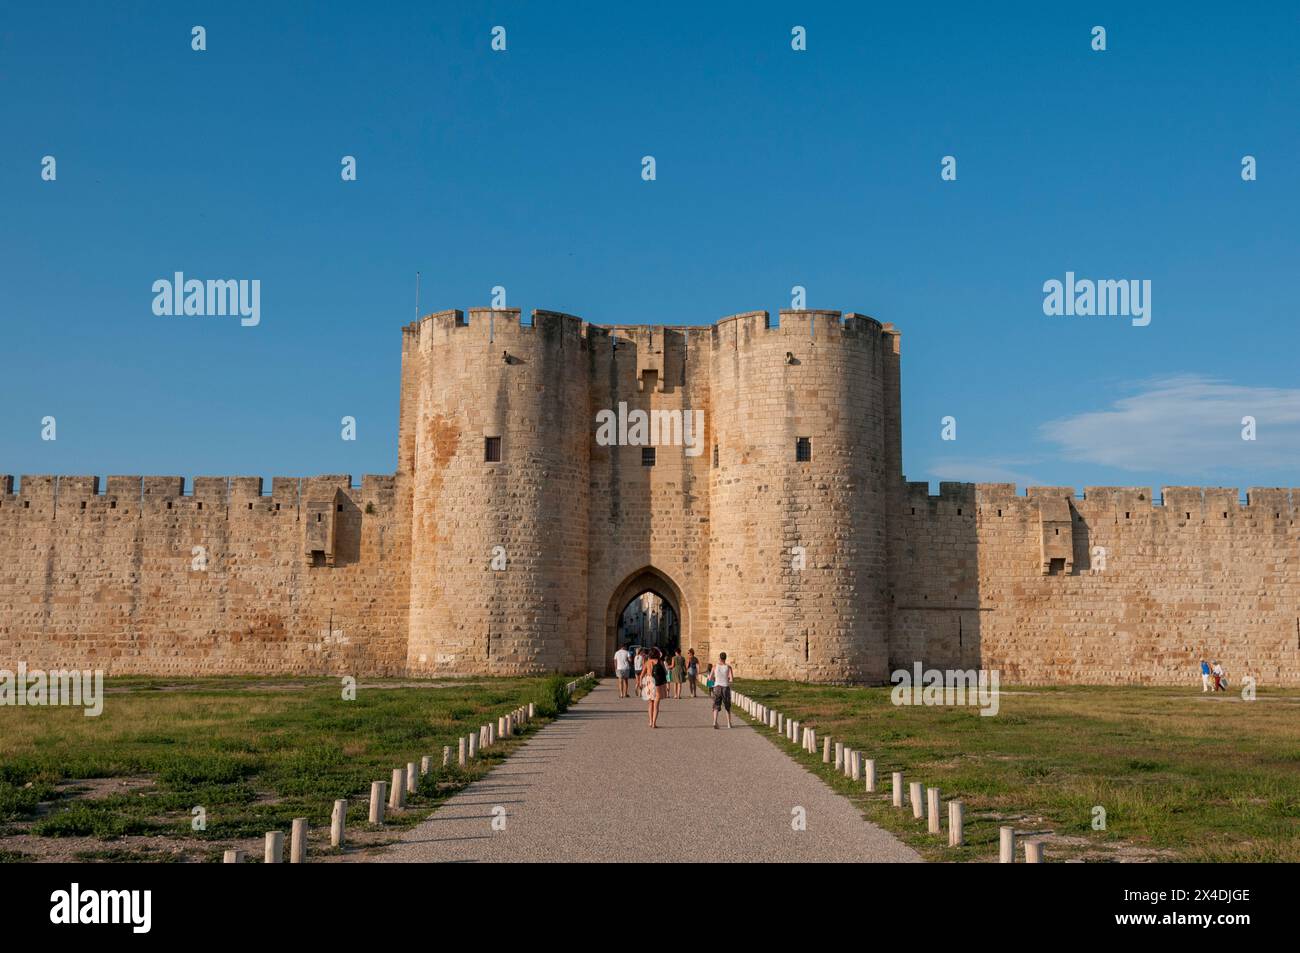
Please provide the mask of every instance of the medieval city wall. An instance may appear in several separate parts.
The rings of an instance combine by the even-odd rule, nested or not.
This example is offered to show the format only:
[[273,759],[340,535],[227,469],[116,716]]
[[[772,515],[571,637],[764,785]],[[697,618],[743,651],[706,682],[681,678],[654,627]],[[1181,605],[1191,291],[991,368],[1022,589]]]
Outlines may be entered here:
[[[709,646],[714,652],[727,651],[743,675],[819,681],[884,681],[887,652],[887,501],[892,440],[886,433],[897,405],[897,395],[888,393],[889,364],[897,350],[893,333],[868,316],[818,311],[782,311],[776,324],[762,311],[721,320],[713,328],[711,358],[714,439],[718,447],[718,466],[712,470]],[[810,461],[795,458],[800,437],[809,439]]]
[[[587,664],[588,449],[591,429],[588,346],[581,319],[552,312],[534,312],[532,324],[522,326],[518,309],[474,309],[429,315],[404,330],[400,462],[412,475],[410,626],[407,667],[413,674],[510,674],[579,670]],[[486,460],[487,438],[500,438],[500,461]]]
[[109,476],[105,486],[91,476],[24,476],[15,494],[12,477],[0,477],[0,668],[101,668],[113,674],[398,674],[405,665],[409,546],[408,489],[392,476],[367,476],[359,489],[346,476],[274,479],[271,495],[263,497],[261,477],[199,477],[186,496],[182,477]]
[[[711,537],[710,465],[714,435],[712,385],[709,370],[711,332],[710,328],[618,327],[587,326],[591,398],[586,419],[590,460],[588,555],[588,612],[587,667],[603,672],[614,654],[618,615],[630,599],[648,586],[670,601],[678,613],[682,646],[708,658],[710,589],[708,558]],[[686,445],[684,428],[681,441],[663,439],[655,449],[653,466],[643,465],[641,445],[602,445],[596,438],[596,415],[602,411],[617,412],[621,403],[631,412],[666,413],[670,419],[703,412],[704,430],[690,432],[697,454]]]
[[[1169,487],[1155,503],[1150,489],[1035,487],[1020,496],[1012,485],[943,483],[938,496],[901,480],[900,336],[894,328],[862,315],[817,311],[749,312],[703,327],[601,327],[555,312],[479,309],[433,313],[404,328],[397,474],[393,476],[274,478],[269,496],[255,477],[120,477],[46,476],[0,477],[0,668],[102,668],[113,674],[510,674],[608,669],[621,609],[643,590],[659,592],[679,612],[681,643],[707,660],[726,650],[741,676],[882,684],[897,667],[998,668],[1005,683],[1187,683],[1203,655],[1263,684],[1300,685],[1300,489],[1252,489],[1243,505],[1235,489]],[[642,446],[597,439],[597,413],[631,411],[705,415],[697,453],[660,435],[651,467]],[[799,438],[809,440],[810,460],[796,459]]]
[[1251,488],[1243,505],[1235,488],[1168,487],[1156,503],[1149,488],[1089,487],[1079,499],[1071,487],[1030,488],[1023,497],[1009,484],[944,484],[938,497],[929,497],[924,484],[907,484],[893,543],[891,668],[910,668],[918,660],[927,666],[999,669],[1003,681],[1034,684],[1104,683],[1183,684],[1196,681],[1200,658],[1219,659],[1232,676],[1254,675],[1259,685],[1300,685],[1300,547],[1294,526],[1300,511],[1300,489]]

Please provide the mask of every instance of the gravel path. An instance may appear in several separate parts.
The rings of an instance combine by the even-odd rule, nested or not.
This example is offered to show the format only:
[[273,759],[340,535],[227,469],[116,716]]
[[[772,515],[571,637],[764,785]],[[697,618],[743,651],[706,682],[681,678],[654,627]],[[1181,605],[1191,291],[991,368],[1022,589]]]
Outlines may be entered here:
[[[475,861],[747,861],[785,862],[920,861],[920,856],[893,836],[862,818],[856,808],[733,714],[733,730],[710,728],[711,705],[705,698],[664,701],[658,730],[649,730],[643,701],[618,698],[616,682],[607,678],[560,719],[542,729],[504,764],[454,797],[374,860],[388,862]],[[506,809],[505,831],[493,831],[491,823],[497,805]],[[806,831],[792,830],[793,808],[806,810]],[[657,848],[645,844],[650,831]]]

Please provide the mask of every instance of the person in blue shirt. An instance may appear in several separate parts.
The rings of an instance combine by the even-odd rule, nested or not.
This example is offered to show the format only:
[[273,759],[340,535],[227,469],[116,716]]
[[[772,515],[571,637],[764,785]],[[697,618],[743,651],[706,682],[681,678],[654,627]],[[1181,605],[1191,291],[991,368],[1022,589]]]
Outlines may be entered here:
[[1200,662],[1201,675],[1203,687],[1203,693],[1210,691],[1210,678],[1211,670],[1207,661],[1203,658]]

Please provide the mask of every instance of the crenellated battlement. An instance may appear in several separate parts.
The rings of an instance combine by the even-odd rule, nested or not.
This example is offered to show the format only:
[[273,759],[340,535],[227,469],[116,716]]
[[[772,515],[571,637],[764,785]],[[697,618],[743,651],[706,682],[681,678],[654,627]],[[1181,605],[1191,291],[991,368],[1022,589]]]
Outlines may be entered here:
[[763,310],[744,312],[721,318],[711,326],[715,340],[734,340],[766,334],[776,337],[816,341],[823,340],[870,338],[873,342],[883,332],[896,334],[892,326],[887,326],[866,314],[820,309],[781,309],[773,322],[770,312]]
[[931,495],[928,482],[904,482],[903,502],[908,508],[925,507],[932,512],[944,505],[963,504],[982,508],[989,507],[1036,513],[1040,504],[1047,500],[1065,500],[1082,515],[1095,516],[1107,513],[1122,512],[1133,518],[1143,513],[1169,515],[1185,521],[1207,520],[1237,513],[1253,516],[1271,511],[1274,519],[1290,519],[1300,515],[1300,488],[1249,487],[1244,498],[1237,487],[1167,486],[1156,495],[1150,487],[1113,486],[1088,486],[1080,493],[1073,487],[1029,486],[1021,492],[1015,484],[942,482],[938,495]]
[[218,513],[298,511],[307,501],[333,499],[337,493],[360,507],[391,509],[396,499],[397,477],[391,474],[365,475],[361,486],[353,486],[350,474],[303,477],[272,477],[270,494],[264,493],[264,478],[247,476],[199,476],[188,481],[180,476],[109,475],[103,482],[99,476],[75,475],[23,475],[16,481],[13,475],[0,475],[0,511],[21,509],[30,515],[42,514],[53,515],[58,511],[119,511],[120,515],[138,515],[161,511]]
[[567,313],[538,309],[531,311],[531,323],[523,323],[521,308],[474,307],[465,311],[454,309],[430,313],[403,327],[403,335],[414,339],[424,346],[450,343],[452,334],[473,337],[481,334],[541,332],[545,336],[560,336],[605,341],[611,337],[634,338],[641,333],[674,333],[689,339],[718,338],[722,331],[743,329],[746,334],[761,330],[780,337],[821,339],[875,337],[883,333],[898,335],[893,325],[885,325],[866,314],[818,309],[780,309],[776,322],[767,310],[744,312],[723,317],[708,325],[642,324],[597,324]]
[[412,340],[421,350],[467,340],[481,339],[492,341],[499,337],[526,339],[529,334],[543,340],[562,340],[585,341],[587,323],[582,318],[559,312],[536,309],[531,312],[531,323],[523,323],[521,309],[477,307],[464,311],[453,309],[428,314],[403,328],[404,340]]

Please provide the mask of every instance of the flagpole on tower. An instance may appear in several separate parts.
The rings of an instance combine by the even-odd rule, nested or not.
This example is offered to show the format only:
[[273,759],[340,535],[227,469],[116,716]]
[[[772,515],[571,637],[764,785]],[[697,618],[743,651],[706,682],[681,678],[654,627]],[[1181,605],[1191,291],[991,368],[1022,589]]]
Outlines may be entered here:
[[417,269],[416,284],[416,320],[418,321],[420,317],[420,273]]

